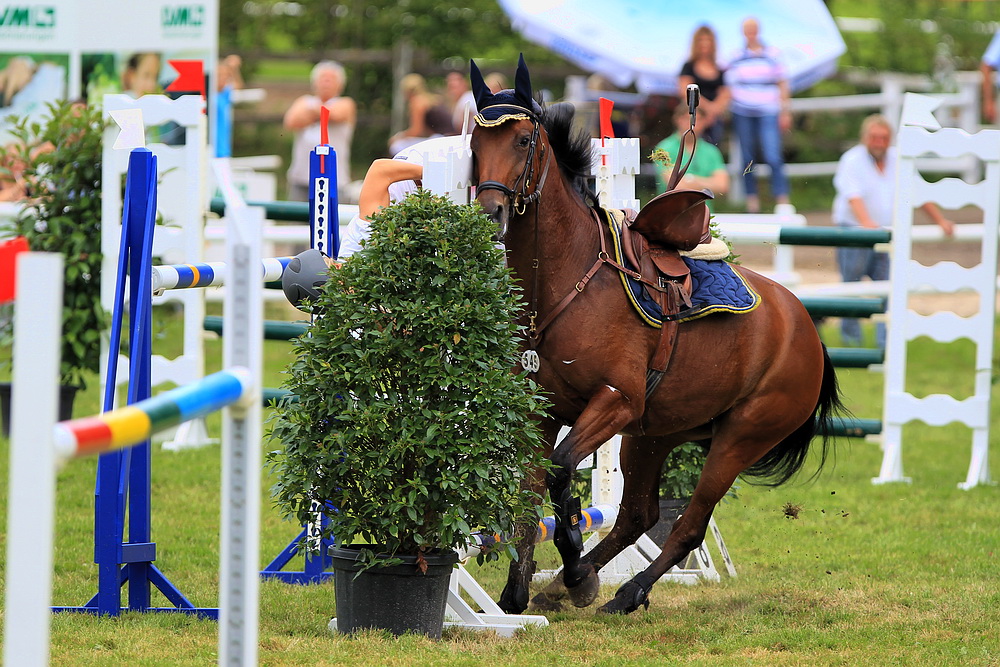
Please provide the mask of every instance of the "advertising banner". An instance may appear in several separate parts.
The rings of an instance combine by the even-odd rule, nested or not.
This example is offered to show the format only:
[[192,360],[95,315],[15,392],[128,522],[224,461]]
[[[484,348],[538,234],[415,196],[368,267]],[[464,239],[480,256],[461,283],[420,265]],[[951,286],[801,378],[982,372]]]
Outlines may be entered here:
[[149,93],[161,93],[178,75],[168,60],[202,60],[209,83],[205,89],[212,95],[218,47],[218,0],[0,0],[0,146],[9,141],[7,116],[12,115],[36,117],[45,112],[47,102],[63,99],[79,100],[88,104],[99,104],[105,93],[124,93],[137,97]]

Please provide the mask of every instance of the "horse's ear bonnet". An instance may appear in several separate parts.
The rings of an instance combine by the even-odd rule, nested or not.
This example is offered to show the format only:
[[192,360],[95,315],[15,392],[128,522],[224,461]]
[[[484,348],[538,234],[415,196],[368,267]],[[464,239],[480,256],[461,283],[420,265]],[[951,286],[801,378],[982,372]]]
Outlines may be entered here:
[[470,77],[473,93],[476,100],[478,113],[475,117],[476,124],[483,126],[496,126],[508,120],[524,120],[537,118],[542,112],[540,105],[533,99],[529,73],[522,54],[521,54],[515,75],[515,89],[506,89],[493,94],[486,85],[479,69],[474,61],[470,60]]

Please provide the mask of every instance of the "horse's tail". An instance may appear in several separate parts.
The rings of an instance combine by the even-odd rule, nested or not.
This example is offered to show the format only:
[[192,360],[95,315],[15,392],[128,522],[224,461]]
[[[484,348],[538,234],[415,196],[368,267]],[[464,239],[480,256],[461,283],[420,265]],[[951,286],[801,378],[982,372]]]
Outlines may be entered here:
[[749,476],[757,479],[746,479],[750,483],[768,486],[777,486],[787,481],[802,467],[808,453],[811,442],[818,434],[821,438],[820,464],[812,477],[818,475],[826,461],[830,449],[833,433],[831,418],[835,415],[849,415],[848,411],[842,402],[840,391],[834,367],[825,345],[823,345],[824,366],[820,394],[812,415],[797,429],[774,447],[757,462],[743,473],[744,477]]

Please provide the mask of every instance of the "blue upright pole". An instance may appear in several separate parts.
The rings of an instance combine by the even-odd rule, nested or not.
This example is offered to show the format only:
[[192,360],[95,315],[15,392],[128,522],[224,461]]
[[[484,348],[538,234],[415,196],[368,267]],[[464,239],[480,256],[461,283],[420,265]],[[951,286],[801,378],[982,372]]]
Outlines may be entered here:
[[[336,151],[326,143],[316,146],[310,154],[310,178],[309,199],[311,248],[318,250],[327,257],[336,258],[339,251],[339,206]],[[286,583],[297,584],[319,583],[333,576],[333,572],[326,572],[332,565],[332,558],[328,555],[329,547],[334,544],[332,539],[319,538],[319,554],[314,554],[309,551],[304,552],[304,565],[302,571],[283,571],[284,567],[299,553],[301,542],[310,536],[310,530],[322,532],[330,522],[327,514],[318,510],[316,524],[304,528],[260,573],[263,579],[277,579]]]
[[[195,608],[155,566],[156,546],[151,539],[151,447],[149,440],[135,447],[101,456],[98,462],[95,504],[95,562],[98,566],[98,593],[82,607],[53,607],[53,611],[71,611],[116,616],[121,613],[121,587],[128,581],[129,589],[127,609],[131,611],[177,611],[217,619],[218,608]],[[117,352],[120,343],[126,275],[130,276],[130,324],[128,405],[151,397],[151,292],[152,243],[155,224],[157,167],[156,158],[147,148],[137,148],[130,155],[123,210],[122,231],[104,400],[104,412],[113,409],[116,384]],[[155,585],[175,607],[151,608],[151,585]],[[126,503],[128,507],[128,537],[125,541]]]
[[329,145],[322,144],[315,147],[310,155],[310,193],[309,198],[311,247],[318,250],[327,257],[336,258],[339,250],[339,206],[336,151]]

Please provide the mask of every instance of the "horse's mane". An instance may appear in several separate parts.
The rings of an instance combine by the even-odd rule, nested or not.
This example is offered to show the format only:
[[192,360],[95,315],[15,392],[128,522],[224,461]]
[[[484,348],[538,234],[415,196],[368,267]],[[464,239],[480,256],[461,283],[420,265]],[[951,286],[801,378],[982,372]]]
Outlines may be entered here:
[[594,200],[588,184],[594,157],[591,139],[587,132],[579,128],[574,128],[573,123],[575,109],[569,103],[559,103],[548,107],[542,106],[541,122],[546,131],[558,165],[564,176],[574,187],[584,199]]

